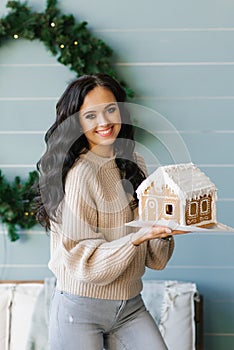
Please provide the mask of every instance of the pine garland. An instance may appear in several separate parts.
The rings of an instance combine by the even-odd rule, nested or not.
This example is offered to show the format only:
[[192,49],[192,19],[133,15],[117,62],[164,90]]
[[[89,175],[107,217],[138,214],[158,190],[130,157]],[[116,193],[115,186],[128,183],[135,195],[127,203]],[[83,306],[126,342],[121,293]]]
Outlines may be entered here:
[[[37,39],[43,42],[48,50],[55,56],[60,63],[67,66],[79,76],[86,74],[92,74],[100,72],[109,74],[114,78],[119,80],[115,71],[111,63],[111,58],[113,53],[112,49],[108,46],[100,39],[93,36],[87,28],[87,22],[77,22],[73,15],[64,15],[57,6],[57,0],[47,0],[47,5],[44,13],[39,13],[35,12],[24,3],[17,1],[8,1],[7,6],[11,10],[5,17],[0,19],[0,46],[10,39],[17,40],[24,39],[33,40]],[[133,90],[126,85],[124,81],[120,81],[126,92],[128,97],[133,97]]]
[[35,202],[34,201],[37,190],[36,191],[36,186],[38,183],[38,175],[37,171],[30,172],[27,181],[22,182],[19,176],[16,176],[12,183],[8,182],[0,169],[0,216],[2,223],[6,225],[9,237],[11,241],[15,241],[20,238],[17,232],[18,227],[25,229],[29,229],[36,225],[37,223],[34,210],[35,206]]

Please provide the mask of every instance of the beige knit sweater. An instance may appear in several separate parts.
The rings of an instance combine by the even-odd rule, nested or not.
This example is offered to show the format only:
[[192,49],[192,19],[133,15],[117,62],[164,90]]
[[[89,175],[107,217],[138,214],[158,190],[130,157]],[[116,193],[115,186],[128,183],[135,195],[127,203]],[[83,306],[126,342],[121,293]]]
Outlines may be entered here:
[[[174,240],[167,241],[159,239],[155,239],[137,246],[132,245],[133,238],[140,234],[136,230],[124,224],[136,218],[137,210],[132,211],[129,204],[132,197],[123,190],[118,168],[114,158],[103,158],[96,155],[92,152],[88,152],[77,161],[67,175],[65,187],[65,195],[62,205],[62,219],[60,224],[51,222],[51,256],[49,267],[57,278],[57,289],[77,295],[103,299],[124,300],[134,297],[142,291],[142,283],[141,278],[145,271],[145,266],[159,270],[164,268],[171,256],[174,248]],[[145,166],[141,157],[137,156],[138,165],[145,171]]]

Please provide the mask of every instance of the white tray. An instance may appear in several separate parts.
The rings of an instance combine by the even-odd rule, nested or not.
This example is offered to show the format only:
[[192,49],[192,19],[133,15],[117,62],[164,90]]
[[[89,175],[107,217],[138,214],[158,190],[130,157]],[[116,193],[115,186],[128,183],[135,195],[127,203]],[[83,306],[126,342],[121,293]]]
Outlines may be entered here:
[[234,228],[228,226],[221,223],[218,223],[211,226],[205,228],[196,226],[190,226],[180,225],[174,221],[168,220],[148,221],[135,220],[130,222],[126,223],[127,226],[136,227],[143,227],[160,226],[164,226],[168,227],[173,230],[187,231],[194,232],[234,232]]

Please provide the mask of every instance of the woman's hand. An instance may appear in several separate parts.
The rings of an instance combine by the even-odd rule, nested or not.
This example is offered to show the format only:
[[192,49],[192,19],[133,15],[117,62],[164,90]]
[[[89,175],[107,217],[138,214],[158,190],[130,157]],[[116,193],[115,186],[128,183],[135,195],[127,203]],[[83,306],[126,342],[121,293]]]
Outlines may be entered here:
[[132,238],[132,243],[137,246],[146,241],[148,241],[156,238],[161,239],[169,238],[170,237],[174,235],[181,234],[185,234],[191,231],[189,231],[171,230],[170,228],[162,226],[153,226],[151,227],[144,227],[140,229],[136,234],[135,232],[133,239]]

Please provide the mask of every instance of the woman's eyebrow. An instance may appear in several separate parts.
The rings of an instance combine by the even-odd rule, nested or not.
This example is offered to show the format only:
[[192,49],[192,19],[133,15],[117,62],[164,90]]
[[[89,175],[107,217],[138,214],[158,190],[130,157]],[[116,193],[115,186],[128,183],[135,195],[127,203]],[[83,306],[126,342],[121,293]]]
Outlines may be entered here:
[[111,102],[113,103],[109,103],[109,104],[105,106],[105,109],[107,109],[112,106],[116,106],[116,102]]

